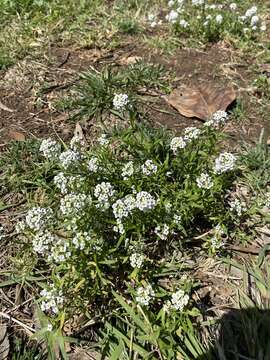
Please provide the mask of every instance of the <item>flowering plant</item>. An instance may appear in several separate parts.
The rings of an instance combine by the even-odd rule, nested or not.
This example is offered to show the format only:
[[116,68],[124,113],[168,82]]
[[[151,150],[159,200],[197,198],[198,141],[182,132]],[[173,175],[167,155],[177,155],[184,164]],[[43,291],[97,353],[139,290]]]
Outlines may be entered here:
[[69,148],[61,152],[59,144],[51,139],[42,141],[40,148],[45,160],[51,167],[54,174],[53,181],[46,186],[50,193],[48,204],[37,204],[28,211],[24,220],[18,226],[18,231],[28,244],[36,258],[37,266],[45,267],[50,279],[40,293],[40,307],[50,318],[53,325],[63,322],[63,316],[70,317],[79,312],[95,315],[106,312],[106,303],[113,298],[113,293],[132,299],[137,307],[160,309],[162,317],[184,312],[189,308],[192,286],[183,284],[180,279],[182,275],[179,263],[173,280],[165,290],[159,283],[159,278],[173,260],[177,258],[196,234],[209,228],[216,228],[227,219],[226,194],[235,179],[236,157],[219,149],[219,140],[223,137],[218,128],[222,118],[225,122],[226,113],[218,113],[201,129],[189,127],[176,136],[168,131],[154,129],[143,123],[126,128],[116,128],[109,134],[103,134],[92,147],[87,148],[74,138]]
[[[207,0],[170,0],[168,3],[168,11],[165,17],[165,21],[172,25],[173,29],[178,33],[186,33],[210,41],[216,41],[228,34],[249,37],[254,36],[254,34],[266,31],[266,26],[264,21],[257,13],[257,6],[254,5],[249,8],[245,8],[234,2],[227,1],[220,4],[213,3]],[[151,14],[147,17],[151,27],[154,27],[160,24],[157,15]]]

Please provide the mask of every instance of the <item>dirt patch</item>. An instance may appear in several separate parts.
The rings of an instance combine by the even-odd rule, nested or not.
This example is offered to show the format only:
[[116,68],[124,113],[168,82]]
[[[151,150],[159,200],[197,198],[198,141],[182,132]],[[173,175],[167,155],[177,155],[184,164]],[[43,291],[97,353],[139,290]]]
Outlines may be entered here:
[[[28,59],[20,62],[6,72],[1,74],[0,85],[0,101],[14,111],[10,112],[0,109],[0,144],[10,141],[10,131],[22,132],[27,137],[34,137],[43,138],[56,133],[64,139],[69,138],[73,131],[74,125],[67,121],[68,116],[53,109],[53,102],[61,97],[64,89],[70,87],[78,78],[78,73],[93,67],[99,69],[109,64],[119,65],[124,57],[135,56],[142,58],[147,62],[164,65],[167,70],[175,73],[175,79],[172,85],[173,88],[183,84],[195,87],[206,82],[221,86],[233,85],[238,92],[238,98],[242,102],[248,116],[242,123],[233,122],[227,129],[233,138],[257,139],[262,127],[267,127],[268,134],[270,129],[268,122],[258,115],[258,106],[255,108],[249,89],[254,74],[250,69],[253,59],[240,59],[238,54],[224,44],[217,44],[204,50],[188,49],[181,49],[171,56],[162,56],[156,52],[149,52],[149,49],[137,47],[128,39],[122,47],[114,51],[102,50],[98,48],[92,49],[72,49],[52,47],[48,55],[49,60],[45,63],[41,63]],[[145,109],[150,120],[159,125],[180,130],[187,126],[202,126],[202,121],[195,119],[187,119],[166,103],[164,95],[160,94],[154,101],[146,102]]]

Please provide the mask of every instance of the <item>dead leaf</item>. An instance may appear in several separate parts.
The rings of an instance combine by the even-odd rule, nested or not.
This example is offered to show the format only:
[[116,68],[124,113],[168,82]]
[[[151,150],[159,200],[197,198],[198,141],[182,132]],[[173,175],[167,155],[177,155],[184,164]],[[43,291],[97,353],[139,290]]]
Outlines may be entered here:
[[21,141],[25,141],[25,135],[23,133],[11,130],[9,132],[9,136],[12,140]]
[[5,110],[3,111],[13,112],[15,111],[6,106],[0,101],[0,109]]
[[85,145],[86,141],[81,125],[78,123],[77,122],[75,128],[74,133],[73,138],[72,138],[70,143],[73,144],[79,143],[81,146]]
[[123,57],[117,62],[121,65],[128,65],[133,64],[143,59],[141,58],[143,57],[137,56],[127,56]]
[[184,85],[176,89],[171,93],[167,99],[167,102],[177,110],[181,114],[186,117],[194,117],[198,118],[202,120],[206,120],[210,118],[212,114],[219,110],[226,110],[229,105],[236,99],[236,94],[233,88],[229,87],[221,89],[218,89],[209,84],[202,86],[197,87],[199,88],[194,88],[188,87]]
[[9,352],[9,348],[10,346],[7,332],[7,328],[5,324],[0,324],[0,360],[7,360],[8,358]]

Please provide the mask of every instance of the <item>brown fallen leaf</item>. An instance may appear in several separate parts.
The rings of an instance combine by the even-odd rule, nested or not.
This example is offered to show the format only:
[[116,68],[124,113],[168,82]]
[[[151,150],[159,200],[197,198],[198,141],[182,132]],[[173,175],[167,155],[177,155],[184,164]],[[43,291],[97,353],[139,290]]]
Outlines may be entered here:
[[9,136],[12,140],[19,141],[25,141],[25,139],[26,139],[24,134],[23,133],[11,130],[9,132]]
[[75,128],[74,133],[73,138],[72,138],[70,143],[73,144],[79,143],[82,147],[83,146],[86,144],[86,141],[81,125],[78,123],[77,122]]
[[172,106],[181,114],[186,117],[194,117],[198,118],[202,120],[206,120],[210,118],[212,114],[219,110],[226,110],[229,105],[236,99],[236,95],[235,91],[232,87],[222,88],[215,88],[210,84],[200,86],[197,88],[192,88],[184,85],[172,91],[172,92],[166,100]]
[[143,57],[137,56],[125,56],[123,57],[117,62],[121,65],[128,65],[133,64],[143,59],[141,58]]

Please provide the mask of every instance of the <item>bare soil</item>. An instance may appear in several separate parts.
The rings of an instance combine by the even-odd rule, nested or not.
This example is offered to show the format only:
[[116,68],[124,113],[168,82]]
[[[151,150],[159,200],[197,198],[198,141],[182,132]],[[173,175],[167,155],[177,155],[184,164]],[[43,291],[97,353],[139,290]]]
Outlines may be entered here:
[[[0,144],[4,145],[12,139],[18,140],[18,134],[23,134],[26,138],[33,137],[44,138],[56,134],[64,139],[68,139],[73,132],[74,124],[68,121],[68,114],[57,111],[53,106],[54,101],[60,99],[64,91],[69,88],[77,81],[79,73],[94,67],[99,69],[108,64],[121,66],[121,59],[131,56],[141,57],[147,62],[163,64],[166,69],[175,73],[175,79],[173,87],[183,84],[195,87],[206,82],[221,87],[232,84],[238,93],[238,99],[242,102],[247,115],[244,121],[231,123],[226,130],[235,139],[256,140],[262,128],[266,128],[266,133],[269,134],[270,128],[269,121],[265,120],[260,112],[260,101],[251,83],[257,75],[251,67],[256,63],[256,59],[244,58],[225,43],[221,43],[209,46],[202,50],[190,49],[179,49],[174,55],[165,56],[156,51],[136,46],[132,41],[127,40],[122,47],[114,51],[110,51],[98,49],[75,49],[52,47],[48,55],[40,62],[29,59],[25,59],[6,71],[0,73],[0,102],[12,110],[12,112],[6,111],[0,107]],[[154,101],[146,105],[149,119],[158,124],[171,128],[180,129],[187,126],[199,126],[203,123],[197,119],[189,119],[182,116],[165,102],[163,94]],[[255,101],[258,106],[253,106]]]

